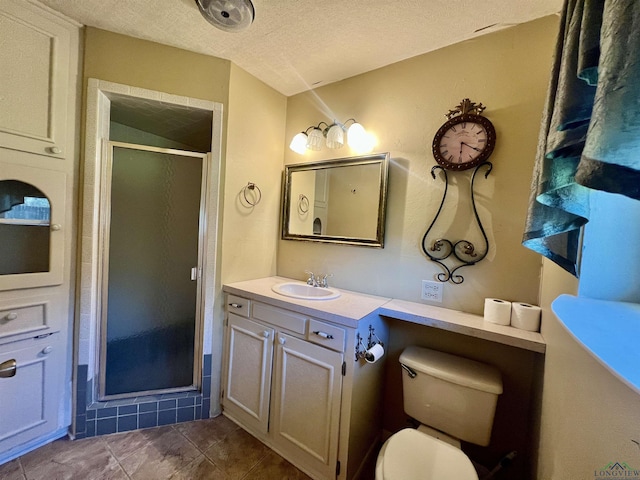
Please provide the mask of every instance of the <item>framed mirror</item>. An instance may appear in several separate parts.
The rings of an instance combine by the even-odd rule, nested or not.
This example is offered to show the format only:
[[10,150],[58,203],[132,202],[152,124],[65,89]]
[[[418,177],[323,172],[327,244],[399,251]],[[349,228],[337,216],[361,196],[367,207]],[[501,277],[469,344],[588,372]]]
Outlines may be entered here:
[[389,153],[369,155],[285,166],[282,207],[282,239],[371,246],[382,248],[384,244],[384,236]]

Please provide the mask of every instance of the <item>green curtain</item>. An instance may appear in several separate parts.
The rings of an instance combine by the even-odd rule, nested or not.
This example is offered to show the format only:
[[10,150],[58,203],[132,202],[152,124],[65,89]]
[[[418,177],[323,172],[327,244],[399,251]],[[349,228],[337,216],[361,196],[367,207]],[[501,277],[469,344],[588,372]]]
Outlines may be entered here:
[[523,240],[524,245],[544,255],[574,275],[578,276],[580,229],[589,219],[589,189],[598,189],[640,200],[640,2],[625,0],[565,0],[550,83],[540,133],[532,181],[530,202]]

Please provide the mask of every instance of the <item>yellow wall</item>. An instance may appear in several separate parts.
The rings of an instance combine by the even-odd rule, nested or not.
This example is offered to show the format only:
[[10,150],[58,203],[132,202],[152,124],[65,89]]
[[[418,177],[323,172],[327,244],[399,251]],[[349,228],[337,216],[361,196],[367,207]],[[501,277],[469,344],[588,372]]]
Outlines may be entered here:
[[84,84],[86,90],[86,78],[94,78],[168,93],[228,104],[230,61],[196,53],[91,27],[87,27],[85,31]]
[[[222,277],[224,283],[276,275],[276,248],[279,235],[279,217],[282,163],[284,144],[283,136],[286,111],[286,98],[237,66],[231,65],[227,149],[225,175],[225,188],[224,213],[222,219],[223,238]],[[244,201],[242,190],[250,182],[256,184],[262,193],[261,201],[254,207],[248,207]]]
[[84,136],[87,79],[92,78],[172,94],[216,102],[223,104],[223,125],[222,156],[224,160],[226,145],[227,117],[231,61],[196,53],[91,27],[86,27],[84,38],[84,67],[82,87],[83,94],[82,117],[82,132]]
[[[466,97],[487,107],[484,115],[493,122],[497,132],[497,144],[491,159],[495,168],[486,181],[482,176],[476,183],[478,208],[492,246],[486,259],[477,265],[459,270],[465,278],[463,285],[444,284],[444,307],[482,314],[485,296],[530,302],[537,302],[541,258],[520,245],[542,108],[546,92],[557,25],[557,17],[549,17],[452,46],[289,98],[287,111],[286,142],[298,132],[320,121],[345,120],[353,116],[378,138],[374,152],[390,152],[391,158],[385,249],[284,241],[279,241],[278,274],[303,280],[305,270],[334,273],[333,285],[358,291],[420,302],[421,279],[431,280],[441,271],[439,266],[426,258],[420,247],[421,239],[437,210],[442,194],[442,182],[432,180],[429,169],[436,164],[430,151],[433,135],[446,119],[444,114]],[[462,202],[458,211],[450,204],[444,219],[444,231],[467,233],[472,216],[468,202]],[[300,155],[285,149],[285,164],[356,155],[346,146],[339,150],[325,149]],[[455,196],[460,186],[462,198],[468,198],[469,172],[451,174],[450,193]]]

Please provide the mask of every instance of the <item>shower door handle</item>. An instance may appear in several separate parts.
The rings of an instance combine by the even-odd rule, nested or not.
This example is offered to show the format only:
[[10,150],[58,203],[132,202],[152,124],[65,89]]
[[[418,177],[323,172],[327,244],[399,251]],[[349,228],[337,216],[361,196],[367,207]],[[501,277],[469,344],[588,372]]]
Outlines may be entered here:
[[0,363],[0,378],[9,378],[15,376],[17,368],[15,359],[11,359],[4,362]]

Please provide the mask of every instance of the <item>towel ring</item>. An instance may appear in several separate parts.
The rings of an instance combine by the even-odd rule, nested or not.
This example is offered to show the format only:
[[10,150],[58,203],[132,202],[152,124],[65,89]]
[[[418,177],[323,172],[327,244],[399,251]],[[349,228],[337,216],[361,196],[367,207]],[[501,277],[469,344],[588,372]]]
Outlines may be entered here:
[[[246,186],[243,187],[242,192],[245,202],[250,206],[254,206],[258,204],[261,200],[262,195],[261,191],[257,185],[253,183],[249,182]],[[247,192],[248,190],[254,192],[251,196],[253,200],[248,199]],[[257,191],[257,195],[255,192]]]
[[298,209],[301,214],[306,214],[309,210],[309,201],[307,197],[303,194],[299,195],[298,205]]

